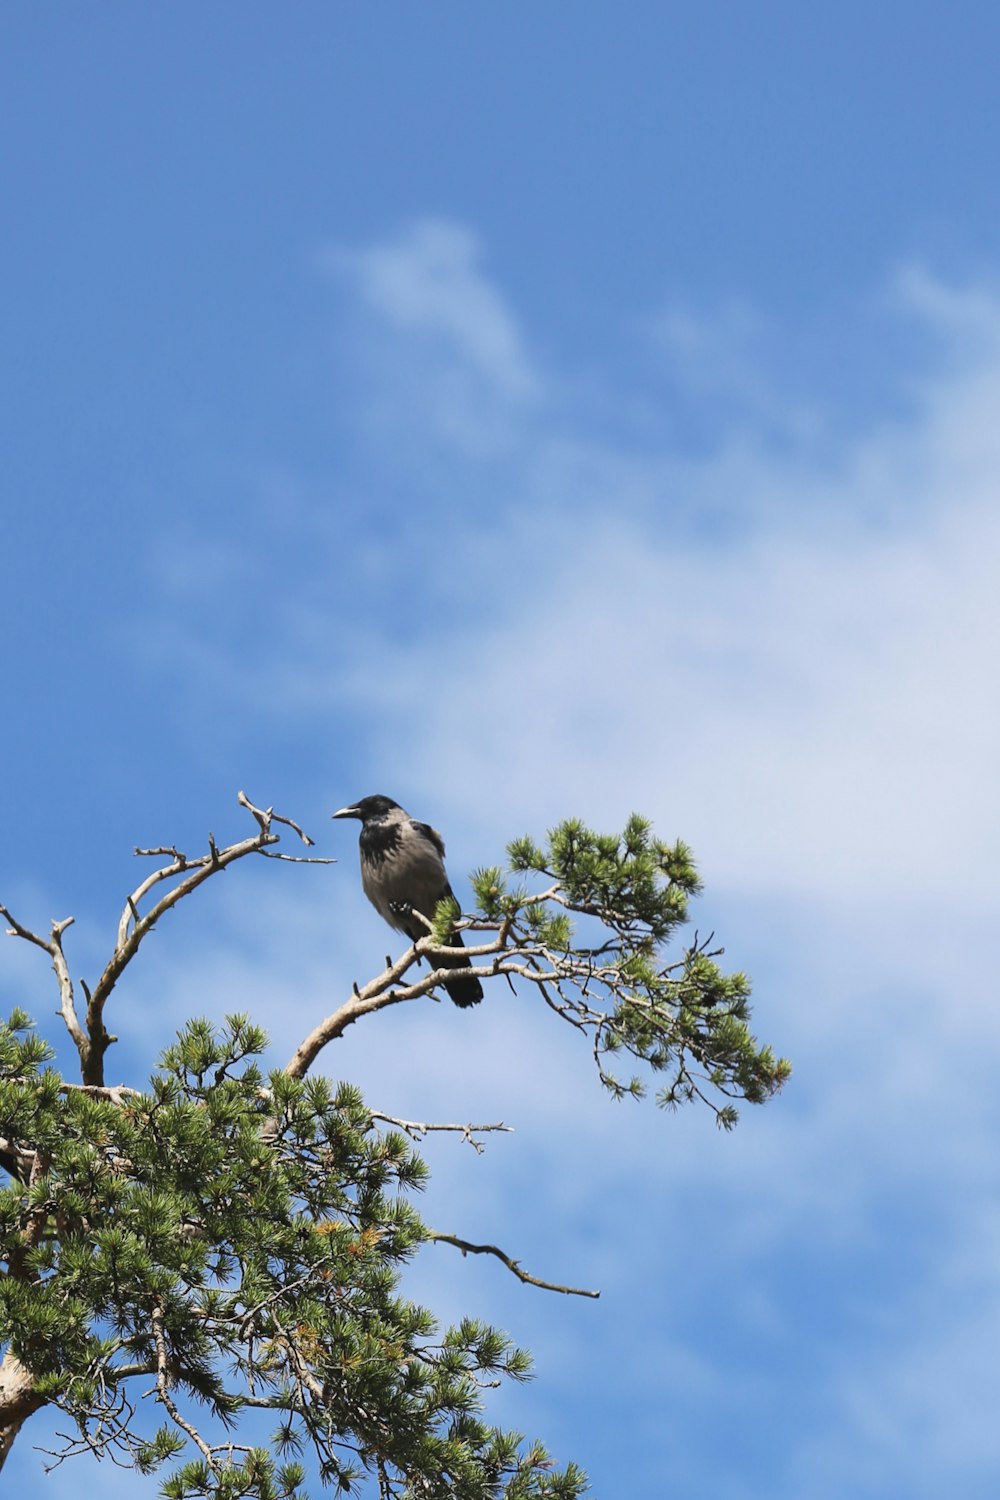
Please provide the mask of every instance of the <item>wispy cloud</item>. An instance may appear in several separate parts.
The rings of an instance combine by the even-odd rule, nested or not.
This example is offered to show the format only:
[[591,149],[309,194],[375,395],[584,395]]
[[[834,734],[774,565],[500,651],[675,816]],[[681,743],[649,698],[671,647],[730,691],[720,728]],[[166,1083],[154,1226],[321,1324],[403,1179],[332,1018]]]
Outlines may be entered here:
[[[383,419],[392,410],[398,423],[407,410],[443,439],[474,455],[487,455],[509,441],[511,420],[529,410],[541,397],[544,385],[532,364],[517,320],[482,268],[482,246],[467,227],[447,220],[426,219],[418,222],[394,240],[357,249],[329,248],[319,259],[326,271],[352,288],[361,306],[374,316],[364,344],[365,357],[377,377],[368,394]],[[375,341],[369,336],[377,327],[381,336]]]
[[[662,514],[620,507],[613,491],[574,524],[572,493],[549,494],[545,511],[512,507],[504,526],[468,527],[472,554],[497,584],[460,631],[451,624],[412,644],[371,640],[363,671],[339,684],[382,724],[381,760],[389,770],[402,721],[407,723],[409,772],[417,783],[446,784],[471,817],[483,801],[521,817],[550,816],[553,774],[565,802],[616,818],[637,802],[690,832],[721,881],[749,892],[781,887],[847,901],[978,903],[996,871],[998,805],[987,793],[1000,746],[1000,712],[988,690],[1000,612],[995,580],[1000,562],[999,451],[991,394],[998,372],[987,368],[933,394],[908,442],[897,427],[867,437],[833,475],[774,465],[772,492],[786,501],[778,515],[716,545],[672,526],[672,493],[661,493]],[[768,487],[760,454],[748,456],[742,482],[753,494]],[[951,851],[941,879],[928,881],[930,851]],[[864,512],[864,495],[877,486],[884,502],[874,523]],[[449,692],[439,701],[434,689],[447,654]],[[711,490],[715,460],[706,460],[699,483]],[[741,481],[729,454],[719,460],[735,486]]]
[[670,377],[670,400],[688,406],[688,420],[693,423],[699,410],[711,413],[716,432],[736,424],[763,437],[773,433],[800,444],[820,435],[824,424],[817,404],[803,400],[803,392],[779,381],[776,371],[776,331],[757,308],[744,299],[733,299],[716,308],[696,308],[676,298],[647,320],[647,331],[653,348]]
[[538,393],[538,385],[513,314],[481,268],[482,246],[471,230],[455,222],[427,219],[416,224],[393,243],[376,245],[355,251],[331,250],[325,259],[328,268],[351,275],[365,301],[381,317],[405,333],[440,337],[458,356],[481,372],[499,392],[523,398]]
[[[809,1331],[817,1402],[787,1439],[789,1494],[821,1447],[831,1492],[860,1478],[875,1493],[920,1431],[929,1473],[956,1457],[966,1424],[953,1409],[926,1423],[942,1349],[962,1391],[982,1375],[982,1341],[962,1313],[940,1253],[976,1234],[994,1113],[983,1105],[991,1068],[968,1057],[967,1027],[995,1048],[998,1031],[978,977],[989,950],[990,892],[996,889],[998,799],[990,792],[1000,745],[1000,714],[989,688],[998,633],[1000,305],[987,290],[958,291],[912,270],[900,278],[904,308],[941,351],[911,383],[907,414],[879,417],[813,463],[806,442],[783,454],[754,439],[752,367],[747,356],[733,392],[744,408],[734,433],[701,459],[596,441],[584,430],[521,428],[519,493],[497,522],[469,522],[473,581],[494,581],[473,617],[414,643],[370,641],[365,673],[338,685],[381,724],[377,776],[391,775],[405,724],[408,780],[438,792],[460,826],[509,832],[579,809],[611,825],[635,805],[692,839],[737,928],[764,921],[772,935],[755,939],[766,970],[789,944],[800,960],[786,990],[762,997],[761,1026],[779,1031],[800,1065],[789,1099],[719,1152],[685,1122],[657,1168],[675,1212],[692,1214],[702,1193],[729,1222],[731,1269],[747,1268],[777,1316],[772,1343],[791,1336],[764,1256],[793,1257],[848,1322],[845,1269],[858,1278],[856,1297],[880,1310],[880,1353],[857,1327]],[[688,318],[667,331],[695,381],[724,380],[723,330]],[[621,1138],[591,1157],[595,1182],[610,1189],[614,1169],[649,1179],[648,1136],[637,1128],[632,1156]],[[882,1262],[905,1235],[898,1282],[882,1287]],[[993,1253],[985,1244],[972,1274],[994,1285]],[[753,346],[754,318],[735,328],[745,352]],[[922,1326],[913,1309],[927,1301],[939,1314]],[[770,391],[757,419],[773,426]],[[849,1341],[872,1373],[858,1374]],[[905,1462],[916,1495],[920,1466]],[[446,660],[448,694],[436,692]],[[836,1434],[821,1435],[833,1409]]]
[[[461,1027],[447,1008],[411,1008],[358,1036],[326,1061],[400,1113],[503,1116],[522,1129],[492,1148],[487,1169],[437,1149],[431,1213],[497,1235],[516,1221],[522,1250],[569,1274],[553,1235],[580,1255],[576,1275],[614,1287],[621,1267],[620,1217],[602,1215],[609,1202],[645,1229],[630,1241],[630,1263],[642,1284],[682,1285],[692,1320],[654,1334],[676,1369],[699,1369],[672,1456],[705,1419],[705,1391],[742,1390],[749,1422],[792,1410],[773,1493],[798,1495],[817,1464],[830,1476],[827,1492],[887,1493],[885,1474],[902,1471],[911,1495],[931,1494],[962,1452],[968,1423],[955,1401],[933,1406],[934,1373],[946,1359],[959,1392],[985,1382],[987,1339],[968,1312],[968,1288],[980,1286],[989,1329],[997,1279],[985,1188],[996,1129],[991,1080],[999,1024],[984,976],[996,960],[992,907],[997,874],[1000,713],[990,688],[1000,612],[995,582],[1000,562],[1000,303],[987,288],[957,289],[911,269],[896,280],[898,305],[931,346],[906,400],[819,452],[800,423],[793,445],[774,445],[781,381],[754,406],[755,315],[675,319],[667,330],[679,370],[725,384],[727,339],[748,353],[731,393],[740,416],[700,455],[649,438],[648,393],[640,443],[616,419],[597,432],[573,407],[574,371],[545,372],[467,229],[425,222],[385,243],[334,257],[355,321],[345,357],[367,353],[373,485],[423,485],[424,506],[344,556],[323,498],[297,498],[297,534],[311,537],[301,590],[269,616],[266,640],[247,627],[237,659],[253,654],[252,684],[203,621],[190,656],[205,692],[254,691],[306,742],[357,743],[347,795],[386,789],[445,827],[453,871],[493,858],[505,838],[575,811],[610,827],[636,806],[694,844],[708,881],[704,917],[758,976],[758,1024],[798,1065],[789,1094],[724,1141],[696,1116],[664,1122],[608,1106],[569,1035],[504,994]],[[237,903],[183,971],[166,964],[158,974],[164,1014],[188,1014],[196,976],[212,1012],[245,1007],[276,1018],[277,1047],[380,959],[385,936],[358,896],[350,849],[323,889],[271,908],[272,924],[247,927]],[[558,1315],[532,1309],[532,1338],[548,1377],[572,1386],[580,1353]],[[634,1410],[664,1397],[653,1354],[630,1388]],[[967,1473],[999,1456],[985,1419]],[[477,1267],[476,1283],[505,1317],[506,1295]],[[755,1347],[752,1360],[726,1344],[736,1329]],[[234,966],[219,935],[249,952]],[[652,1189],[670,1209],[642,1208]]]

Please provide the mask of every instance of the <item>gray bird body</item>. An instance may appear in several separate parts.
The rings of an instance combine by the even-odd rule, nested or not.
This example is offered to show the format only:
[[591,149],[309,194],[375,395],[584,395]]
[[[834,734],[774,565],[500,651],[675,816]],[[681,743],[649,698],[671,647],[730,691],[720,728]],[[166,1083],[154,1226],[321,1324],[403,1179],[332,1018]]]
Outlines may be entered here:
[[[413,916],[414,912],[432,921],[439,901],[453,896],[444,863],[445,846],[440,834],[428,824],[418,822],[390,798],[374,795],[333,813],[334,818],[356,818],[362,822],[359,844],[362,883],[366,896],[388,925],[416,942],[427,935],[427,927]],[[464,1007],[478,1003],[483,993],[479,980],[473,976],[457,976],[444,982],[444,987],[456,1005]],[[435,967],[461,969],[471,966],[468,958],[431,954]],[[456,932],[448,940],[449,947],[463,947],[462,935]]]

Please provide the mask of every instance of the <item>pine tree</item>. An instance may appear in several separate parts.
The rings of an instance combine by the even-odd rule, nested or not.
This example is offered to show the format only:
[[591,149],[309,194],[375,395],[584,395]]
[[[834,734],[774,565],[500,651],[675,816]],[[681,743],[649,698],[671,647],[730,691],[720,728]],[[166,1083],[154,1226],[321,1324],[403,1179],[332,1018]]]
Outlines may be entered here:
[[572,819],[556,827],[542,846],[525,837],[510,844],[506,867],[483,868],[472,878],[477,908],[467,915],[443,901],[426,935],[319,1023],[284,1066],[265,1068],[266,1034],[246,1016],[188,1023],[143,1088],[105,1083],[105,1059],[113,1040],[103,1021],[117,982],[160,917],[218,872],[251,853],[280,860],[278,823],[311,842],[297,825],[238,796],[258,825],[254,836],[190,860],[174,847],[135,851],[161,861],[126,899],[112,956],[80,1006],[64,952],[65,919],[41,937],[0,907],[12,934],[48,952],[55,972],[62,1018],[79,1056],[80,1082],[65,1080],[50,1065],[54,1052],[21,1009],[0,1026],[0,1389],[0,1469],[27,1418],[44,1406],[57,1405],[76,1428],[57,1458],[89,1450],[157,1475],[169,1500],[301,1500],[310,1482],[385,1499],[571,1500],[587,1489],[581,1469],[556,1470],[542,1446],[489,1425],[482,1409],[486,1382],[526,1377],[530,1359],[500,1332],[470,1318],[447,1330],[399,1290],[399,1269],[431,1238],[499,1258],[522,1279],[561,1292],[578,1291],[531,1276],[505,1251],[429,1230],[410,1202],[427,1175],[412,1138],[433,1128],[375,1114],[351,1085],[334,1086],[310,1070],[323,1049],[363,1015],[430,994],[449,973],[417,966],[459,927],[475,973],[485,981],[528,986],[557,1015],[588,1036],[600,1083],[615,1097],[644,1093],[639,1065],[660,1079],[659,1104],[704,1100],[726,1130],[737,1121],[736,1101],[765,1102],[791,1070],[750,1035],[748,980],[721,971],[710,939],[667,954],[700,887],[689,849],[656,840],[647,821],[634,815],[620,835],[598,835]]

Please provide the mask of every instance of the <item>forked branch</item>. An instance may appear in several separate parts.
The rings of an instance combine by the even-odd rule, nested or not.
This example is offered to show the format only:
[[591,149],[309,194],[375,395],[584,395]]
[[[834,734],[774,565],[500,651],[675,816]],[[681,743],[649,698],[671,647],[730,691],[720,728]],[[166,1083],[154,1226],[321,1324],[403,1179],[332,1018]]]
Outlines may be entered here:
[[56,976],[60,998],[60,1011],[71,1037],[82,1057],[87,1045],[87,1039],[82,1027],[76,1010],[73,986],[62,946],[62,934],[76,920],[72,916],[52,923],[48,940],[21,925],[4,905],[0,905],[0,914],[10,925],[7,931],[8,935],[20,937],[49,953],[52,960],[52,967]]
[[[280,834],[272,830],[275,823],[291,828],[308,847],[314,841],[291,819],[254,805],[241,789],[236,799],[258,823],[255,835],[220,849],[210,832],[208,853],[190,858],[173,846],[134,849],[137,857],[169,857],[169,861],[146,876],[126,898],[112,955],[92,989],[81,981],[87,1002],[84,1025],[76,1010],[73,986],[62,947],[62,932],[75,920],[71,917],[52,924],[51,935],[47,940],[21,925],[3,905],[0,912],[10,924],[8,932],[28,941],[50,953],[59,988],[61,1014],[79,1054],[83,1085],[104,1087],[104,1055],[116,1038],[108,1033],[104,1024],[104,1009],[115,985],[158,920],[210,878],[251,853],[317,864],[335,863],[328,858],[274,855],[270,847],[280,842]],[[170,886],[145,913],[141,905],[157,886],[166,883]]]

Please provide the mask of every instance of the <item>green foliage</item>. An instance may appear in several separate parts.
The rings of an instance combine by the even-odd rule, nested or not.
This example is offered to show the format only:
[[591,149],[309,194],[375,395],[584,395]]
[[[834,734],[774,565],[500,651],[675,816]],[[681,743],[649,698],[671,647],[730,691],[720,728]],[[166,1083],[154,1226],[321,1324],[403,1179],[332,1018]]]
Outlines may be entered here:
[[[481,1382],[528,1376],[529,1358],[494,1329],[469,1319],[438,1336],[430,1313],[400,1295],[397,1272],[426,1236],[407,1195],[424,1183],[427,1170],[401,1133],[377,1131],[355,1087],[259,1071],[264,1035],[244,1017],[231,1017],[222,1033],[195,1020],[166,1053],[146,1092],[119,1103],[62,1085],[22,1015],[0,1030],[0,1115],[26,1145],[44,1143],[44,1170],[29,1187],[15,1183],[0,1194],[0,1334],[46,1395],[77,1421],[83,1443],[115,1450],[148,1473],[185,1455],[162,1486],[169,1497],[302,1497],[306,1471],[298,1456],[310,1446],[323,1482],[347,1493],[367,1474],[378,1474],[385,1493],[480,1497],[578,1496],[584,1484],[577,1470],[553,1475],[544,1453],[482,1422]],[[151,1435],[137,1429],[122,1398],[136,1379],[172,1404],[193,1397],[217,1428],[208,1452],[189,1458],[189,1445],[174,1423]],[[263,1408],[278,1423],[270,1447],[233,1446],[232,1430],[247,1411]]]
[[[671,1077],[656,1099],[668,1109],[698,1097],[711,1105],[720,1126],[729,1130],[738,1119],[734,1098],[760,1104],[777,1092],[790,1074],[790,1065],[756,1042],[749,1028],[749,980],[740,973],[726,975],[715,961],[723,952],[696,938],[678,958],[665,961],[664,947],[688,918],[689,900],[702,889],[689,847],[680,841],[669,844],[653,837],[649,821],[633,813],[621,834],[598,834],[573,818],[552,829],[543,848],[527,835],[508,844],[509,871],[495,866],[475,872],[472,883],[482,922],[501,925],[517,961],[499,966],[534,980],[553,1009],[590,1035],[601,1081],[614,1097],[642,1097],[646,1087],[639,1076],[621,1077],[611,1068],[611,1058],[621,1053]],[[531,886],[518,879],[523,876],[536,877]]]
[[[720,968],[711,938],[668,952],[701,885],[688,847],[655,839],[648,821],[634,814],[620,834],[598,834],[576,819],[559,824],[541,846],[527,836],[509,844],[507,869],[491,866],[473,875],[477,914],[464,918],[452,897],[439,903],[425,940],[345,1003],[312,1051],[304,1043],[286,1071],[264,1071],[265,1034],[245,1016],[232,1016],[221,1031],[203,1019],[188,1023],[143,1091],[104,1088],[98,1063],[108,1040],[99,1008],[73,1030],[87,1087],[66,1083],[50,1066],[53,1055],[21,1011],[0,1027],[0,1163],[10,1181],[0,1191],[0,1345],[6,1348],[5,1371],[30,1384],[31,1408],[54,1403],[77,1425],[64,1453],[91,1451],[160,1475],[169,1500],[305,1500],[307,1473],[343,1495],[376,1487],[381,1500],[573,1500],[587,1487],[579,1469],[555,1470],[544,1449],[483,1421],[483,1387],[529,1376],[529,1358],[496,1330],[468,1317],[446,1331],[400,1291],[400,1270],[430,1235],[410,1202],[428,1175],[406,1134],[378,1129],[356,1088],[305,1074],[317,1051],[365,1011],[428,993],[442,976],[417,973],[419,961],[466,929],[475,973],[536,990],[550,1009],[588,1037],[600,1080],[613,1097],[641,1096],[646,1084],[616,1066],[639,1064],[656,1077],[662,1107],[704,1099],[727,1130],[737,1119],[736,1101],[761,1104],[779,1090],[791,1070],[750,1032],[750,981]],[[110,973],[119,973],[153,923],[138,913],[137,899],[163,879],[179,880],[153,915],[244,852],[273,841],[270,812],[256,809],[261,838],[191,861],[169,849],[172,862],[128,899]],[[13,928],[53,956],[65,1018],[76,1019],[60,940],[66,921],[48,939]],[[0,1466],[24,1412],[0,1434]]]
[[461,917],[461,911],[457,900],[452,896],[441,900],[437,905],[431,928],[432,935],[435,942],[445,946],[452,940],[454,924]]

